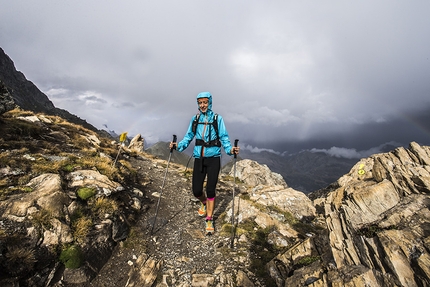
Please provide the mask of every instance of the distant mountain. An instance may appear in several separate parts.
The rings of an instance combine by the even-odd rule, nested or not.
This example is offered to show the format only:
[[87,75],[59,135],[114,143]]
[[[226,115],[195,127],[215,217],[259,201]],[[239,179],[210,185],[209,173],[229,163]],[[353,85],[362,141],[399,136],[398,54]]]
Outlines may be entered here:
[[306,193],[326,187],[335,181],[341,176],[349,171],[354,164],[359,160],[333,157],[321,152],[315,153],[308,151],[300,152],[296,154],[283,156],[273,153],[265,151],[258,153],[253,153],[242,149],[240,155],[243,158],[254,160],[261,164],[265,164],[274,172],[281,174],[288,185],[295,189]]
[[115,138],[119,138],[120,136],[120,134],[117,134],[114,130],[110,130],[106,124],[102,125],[104,126],[106,133],[108,133],[111,137]]
[[[280,155],[270,152],[264,151],[256,154],[246,150],[241,150],[240,156],[243,158],[254,160],[261,164],[265,164],[274,172],[281,174],[288,185],[297,190],[307,193],[325,188],[335,181],[343,175],[349,172],[353,165],[359,161],[359,157],[351,159],[332,156],[323,152],[316,152],[304,151],[290,155]],[[378,148],[378,152],[383,153],[389,152],[398,147],[390,143],[382,145]],[[362,157],[370,156],[372,154],[368,154]]]
[[99,130],[92,125],[77,116],[72,114],[65,110],[58,108],[56,108],[46,95],[37,88],[31,81],[27,80],[24,74],[16,70],[13,62],[10,57],[6,54],[2,48],[0,48],[0,79],[11,95],[16,105],[23,109],[37,113],[44,113],[51,115],[59,116],[73,123],[81,125],[90,130],[100,133],[105,133]]

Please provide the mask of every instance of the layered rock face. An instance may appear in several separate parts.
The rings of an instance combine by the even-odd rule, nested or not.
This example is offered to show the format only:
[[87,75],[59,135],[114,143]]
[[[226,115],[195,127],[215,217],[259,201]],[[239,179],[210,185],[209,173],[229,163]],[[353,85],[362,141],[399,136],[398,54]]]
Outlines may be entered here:
[[[309,238],[278,256],[268,264],[268,269],[277,282],[277,286],[430,286],[430,213],[429,209],[430,201],[430,148],[421,146],[412,141],[408,149],[400,148],[388,153],[374,155],[359,161],[350,172],[339,179],[330,189],[326,197],[314,199],[314,204],[320,216],[324,217],[327,229],[318,236]],[[306,257],[319,259],[308,266],[294,270],[297,265],[297,261]]]
[[[234,176],[244,184],[241,187],[242,192],[248,196],[240,201],[240,196],[235,198],[236,214],[239,225],[248,220],[252,221],[261,228],[271,228],[275,229],[270,233],[268,237],[271,244],[280,247],[290,246],[291,242],[296,241],[299,233],[293,224],[300,220],[304,220],[315,217],[315,209],[310,199],[303,193],[288,187],[280,174],[272,172],[266,165],[261,165],[254,161],[245,159],[237,162],[236,167],[236,175],[233,167],[229,175]],[[229,208],[226,222],[230,222],[233,211]]]

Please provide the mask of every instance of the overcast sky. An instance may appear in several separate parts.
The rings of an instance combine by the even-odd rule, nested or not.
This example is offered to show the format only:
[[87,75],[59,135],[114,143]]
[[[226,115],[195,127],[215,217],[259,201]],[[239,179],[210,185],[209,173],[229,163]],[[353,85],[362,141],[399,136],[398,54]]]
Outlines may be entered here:
[[160,140],[170,141],[173,133],[182,139],[191,118],[197,111],[195,96],[203,90],[213,94],[213,110],[223,116],[232,141],[238,137],[242,146],[251,149],[270,149],[281,153],[313,148],[334,152],[347,150],[357,152],[368,150],[390,141],[406,144],[413,140],[430,146],[430,1],[285,1],[224,0],[116,1],[0,0],[0,45],[15,63],[16,68],[41,89],[57,107],[65,109],[99,128],[106,126],[118,133],[141,134],[150,145]]

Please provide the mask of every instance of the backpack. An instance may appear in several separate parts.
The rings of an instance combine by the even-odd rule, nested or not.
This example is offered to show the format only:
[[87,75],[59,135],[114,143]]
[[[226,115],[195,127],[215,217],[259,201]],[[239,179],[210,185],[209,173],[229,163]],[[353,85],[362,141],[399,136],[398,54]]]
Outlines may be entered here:
[[[221,147],[221,142],[219,141],[218,124],[217,120],[218,118],[218,114],[214,114],[214,117],[213,122],[206,124],[212,125],[216,133],[216,137],[215,139],[208,142],[203,141],[205,140],[200,139],[196,139],[195,145],[198,146],[202,146],[209,147],[214,146]],[[197,114],[194,118],[192,125],[192,130],[194,134],[196,133],[197,125],[200,124],[205,124],[200,122],[199,121],[200,114]],[[209,139],[211,136],[211,128],[209,131]]]

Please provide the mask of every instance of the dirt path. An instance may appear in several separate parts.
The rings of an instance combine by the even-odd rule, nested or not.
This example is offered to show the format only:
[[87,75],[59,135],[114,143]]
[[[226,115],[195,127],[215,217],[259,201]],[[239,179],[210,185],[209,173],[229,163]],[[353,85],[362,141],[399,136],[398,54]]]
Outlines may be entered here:
[[[237,255],[237,251],[230,248],[231,234],[223,234],[220,230],[223,223],[221,218],[232,198],[232,186],[227,183],[220,182],[217,187],[217,199],[214,217],[215,221],[215,235],[206,236],[204,232],[205,223],[203,218],[198,216],[197,211],[200,205],[192,195],[191,188],[191,179],[183,176],[185,167],[170,163],[161,199],[156,222],[152,232],[155,212],[158,199],[166,169],[166,162],[162,161],[153,162],[141,158],[133,163],[139,166],[139,175],[150,180],[144,192],[148,200],[147,209],[140,217],[129,238],[117,246],[109,262],[104,266],[99,275],[89,286],[113,287],[126,286],[129,271],[140,255],[144,254],[149,255],[152,259],[163,262],[157,282],[164,280],[171,286],[190,286],[193,274],[215,274],[221,270],[236,270],[243,267],[246,263],[245,259]],[[133,245],[128,246],[128,241],[133,241]]]

